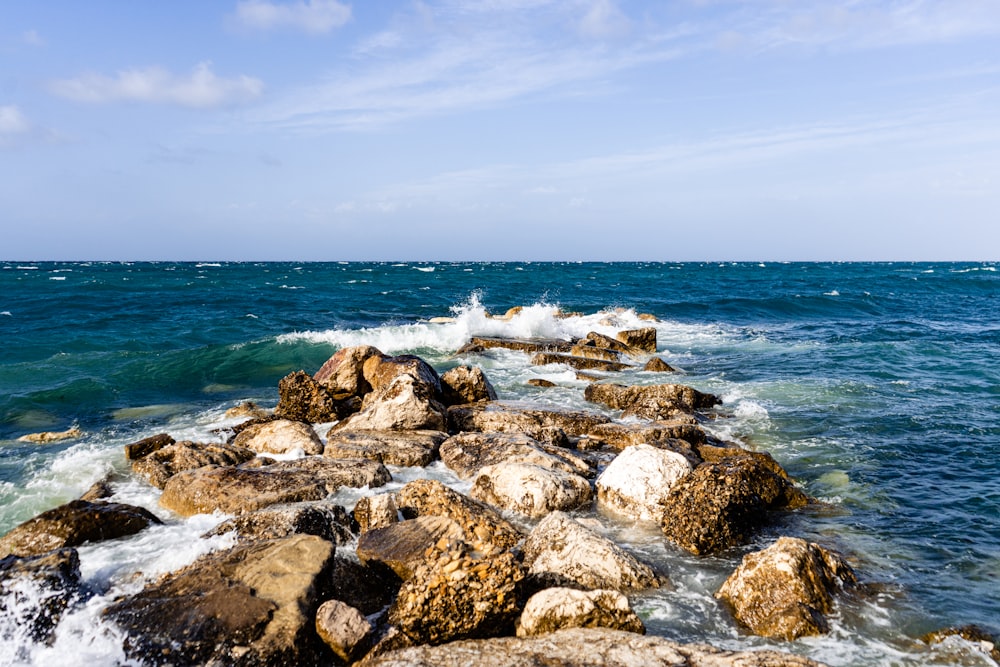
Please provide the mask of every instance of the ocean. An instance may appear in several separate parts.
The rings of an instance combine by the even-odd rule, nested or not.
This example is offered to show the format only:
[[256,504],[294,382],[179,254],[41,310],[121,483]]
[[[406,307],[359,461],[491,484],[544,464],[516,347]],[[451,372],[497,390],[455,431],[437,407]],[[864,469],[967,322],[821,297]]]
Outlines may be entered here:
[[[300,369],[313,373],[339,347],[370,343],[386,353],[417,353],[441,371],[466,362],[483,368],[503,400],[531,401],[550,407],[603,410],[583,400],[584,382],[563,366],[531,367],[528,356],[514,352],[456,358],[455,352],[471,335],[568,337],[649,325],[638,314],[655,314],[659,356],[680,371],[672,380],[722,396],[721,416],[706,426],[714,434],[772,454],[808,494],[825,502],[819,508],[796,512],[764,530],[751,546],[718,556],[697,559],[668,544],[657,530],[604,519],[607,534],[667,571],[674,586],[631,598],[650,634],[735,649],[766,647],[800,653],[832,665],[993,665],[961,640],[928,648],[919,637],[946,626],[976,624],[1000,636],[1000,277],[995,263],[86,263],[0,262],[0,532],[80,495],[94,482],[114,474],[115,500],[146,506],[166,522],[134,537],[80,547],[81,571],[95,595],[63,617],[52,644],[38,644],[18,630],[17,615],[34,601],[11,597],[0,623],[0,665],[127,665],[118,631],[100,618],[109,601],[228,542],[197,537],[226,517],[203,515],[184,520],[157,506],[158,491],[129,474],[123,445],[163,431],[178,439],[219,440],[213,429],[233,423],[224,410],[248,399],[273,408],[280,377]],[[844,554],[873,593],[840,600],[827,635],[784,643],[750,636],[736,626],[712,595],[746,551],[764,547],[781,534],[799,535]],[[461,488],[461,483],[438,463],[427,470],[393,469],[393,488],[427,473]],[[77,439],[45,444],[19,442],[20,435],[73,427],[83,431]],[[627,370],[617,381],[644,384],[664,381],[662,375]],[[488,318],[513,306],[525,309],[509,321]],[[556,388],[529,386],[530,377],[552,380]],[[359,493],[351,490],[338,499],[351,508]]]

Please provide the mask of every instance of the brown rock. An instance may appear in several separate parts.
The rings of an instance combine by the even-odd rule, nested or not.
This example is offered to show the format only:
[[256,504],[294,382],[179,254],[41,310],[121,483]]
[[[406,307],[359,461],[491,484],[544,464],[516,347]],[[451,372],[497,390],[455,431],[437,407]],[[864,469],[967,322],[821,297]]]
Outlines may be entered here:
[[[524,433],[540,441],[559,445],[559,440],[564,441],[565,435],[574,436],[585,435],[601,424],[609,423],[611,418],[596,413],[579,411],[557,411],[532,408],[500,402],[492,402],[485,404],[454,406],[448,408],[448,421],[452,432],[472,431],[489,432]],[[553,429],[561,429],[563,437],[553,443]]]
[[645,364],[643,371],[654,372],[664,372],[673,373],[677,370],[671,366],[660,357],[654,357]]
[[274,412],[275,417],[296,422],[321,423],[336,421],[346,416],[355,410],[357,406],[346,397],[339,399],[324,385],[303,371],[296,371],[279,380],[279,402]]
[[443,462],[462,479],[467,479],[477,474],[483,467],[504,462],[530,463],[554,470],[586,476],[593,476],[594,471],[587,462],[564,448],[544,444],[524,434],[514,433],[486,433],[466,432],[451,437],[442,444],[439,452]]
[[227,419],[234,418],[248,418],[252,419],[265,417],[269,416],[268,411],[261,408],[255,403],[251,401],[246,401],[226,410],[224,415]]
[[644,634],[645,628],[642,622],[631,608],[627,598],[618,591],[605,590],[582,591],[574,589],[557,587],[542,590],[529,598],[517,623],[516,632],[517,637],[524,637],[550,633],[561,629],[579,627],[589,628],[602,627]]
[[655,327],[646,327],[641,329],[621,331],[617,333],[616,340],[635,350],[648,353],[655,353],[657,349],[657,333]]
[[242,431],[233,441],[233,445],[246,448],[258,453],[289,454],[300,450],[306,455],[317,455],[323,453],[323,444],[313,428],[308,424],[301,421],[294,421],[287,419],[279,419],[254,425]]
[[400,580],[392,573],[380,566],[370,567],[361,564],[353,554],[346,557],[338,556],[335,560],[335,564],[332,579],[329,584],[329,589],[325,597],[340,600],[358,609],[364,614],[370,616],[385,610],[395,597],[401,584]]
[[55,442],[59,442],[72,439],[78,439],[84,435],[82,430],[74,426],[63,431],[53,432],[48,431],[28,434],[19,437],[16,441],[40,444],[45,444]]
[[621,362],[621,353],[617,351],[597,347],[592,344],[578,344],[573,346],[570,353],[573,356],[613,362]]
[[89,501],[93,502],[107,499],[115,495],[109,479],[107,478],[94,483],[86,492],[80,496],[79,500]]
[[551,381],[540,378],[531,378],[526,381],[528,385],[546,388],[550,388],[558,386],[557,384]]
[[439,446],[448,437],[446,432],[433,430],[405,431],[361,430],[336,430],[329,433],[323,455],[334,458],[363,458],[378,461],[388,465],[407,466],[426,466],[437,458]]
[[972,644],[975,650],[990,656],[994,661],[1000,664],[1000,642],[981,627],[974,625],[964,625],[966,626],[944,628],[927,634],[922,637],[922,641],[929,644],[937,644],[946,640],[950,637],[959,637]]
[[480,367],[458,366],[447,371],[441,375],[441,381],[443,402],[446,406],[484,401],[497,400],[497,393]]
[[536,353],[530,361],[534,365],[563,364],[578,370],[595,370],[613,372],[622,371],[630,366],[621,362],[611,361],[595,358],[579,357],[568,354],[548,353]]
[[237,445],[217,443],[195,443],[188,440],[170,444],[152,452],[132,464],[133,471],[144,478],[155,487],[162,489],[171,477],[180,472],[199,468],[208,465],[232,466],[251,460],[257,455],[254,451]]
[[593,493],[589,482],[580,475],[549,469],[535,464],[505,462],[486,466],[479,469],[470,491],[470,496],[505,510],[513,511],[531,518],[538,518],[556,510],[570,510],[588,506],[591,502]]
[[578,343],[588,345],[603,349],[610,350],[624,354],[630,354],[635,351],[627,345],[611,337],[595,332],[590,332]]
[[125,455],[127,460],[134,461],[141,459],[153,452],[176,442],[169,434],[161,433],[130,444],[125,446]]
[[623,410],[623,416],[635,416],[652,420],[665,420],[681,415],[689,415],[699,410],[709,408],[722,402],[716,396],[700,392],[684,385],[668,384],[645,386],[629,386],[607,383],[596,383],[588,386],[585,390],[585,400],[606,405],[611,408]]
[[375,630],[365,616],[357,609],[338,600],[329,600],[319,607],[316,617],[316,630],[319,636],[342,661],[350,663],[362,656],[369,647]]
[[358,500],[353,511],[353,518],[358,525],[361,533],[377,528],[382,528],[399,522],[398,515],[399,511],[396,504],[394,493],[384,493],[370,496],[364,496]]
[[681,453],[695,465],[703,461],[696,450],[698,444],[707,442],[707,434],[689,416],[673,420],[634,424],[611,423],[595,425],[587,435],[592,438],[600,441],[613,450],[620,451],[627,447],[639,444],[648,444]]
[[405,581],[410,578],[417,567],[424,562],[425,552],[439,541],[443,539],[449,542],[462,539],[464,534],[462,529],[456,522],[441,516],[422,516],[365,532],[358,538],[357,551],[358,558],[363,564],[380,563],[392,570],[401,580]]
[[351,416],[334,426],[334,430],[445,430],[445,408],[437,400],[432,386],[405,373],[394,377],[387,384],[381,385],[366,396],[360,412]]
[[458,350],[456,354],[463,354],[491,349],[506,349],[528,353],[549,352],[559,352],[568,353],[574,344],[567,341],[555,339],[514,339],[476,336],[471,338],[467,344]]
[[378,356],[372,356],[365,360],[363,368],[364,377],[372,387],[372,391],[376,391],[391,384],[398,377],[408,375],[419,383],[427,386],[430,390],[434,399],[440,401],[441,397],[441,381],[437,372],[421,358],[414,355],[401,355],[392,357]]
[[17,625],[35,642],[44,643],[50,640],[52,632],[59,622],[67,608],[82,597],[80,565],[78,553],[74,548],[65,548],[34,556],[6,556],[0,560],[0,615],[10,622],[16,618]]
[[373,357],[384,357],[383,353],[372,346],[363,345],[343,348],[339,350],[325,362],[321,368],[314,374],[313,378],[335,395],[356,396],[360,397],[371,391],[371,387],[364,376],[363,367],[366,360]]
[[322,502],[303,502],[275,505],[239,515],[220,524],[208,533],[206,537],[235,531],[240,541],[264,540],[281,538],[296,534],[308,534],[318,536],[337,545],[347,544],[354,539],[350,529],[350,518],[343,506]]

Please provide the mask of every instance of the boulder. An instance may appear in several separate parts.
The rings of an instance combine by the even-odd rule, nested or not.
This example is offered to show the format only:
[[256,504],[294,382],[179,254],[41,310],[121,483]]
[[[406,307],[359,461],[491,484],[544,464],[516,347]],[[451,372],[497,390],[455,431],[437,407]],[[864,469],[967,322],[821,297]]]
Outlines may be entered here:
[[221,443],[197,443],[189,441],[183,441],[172,443],[154,450],[132,463],[132,470],[157,488],[162,489],[171,477],[180,472],[199,468],[208,465],[231,466],[246,462],[256,457],[256,452],[241,446]]
[[380,563],[393,571],[401,580],[405,581],[410,578],[417,567],[424,562],[425,552],[441,540],[448,542],[462,540],[464,534],[462,528],[455,522],[445,517],[437,516],[423,516],[367,531],[359,537],[356,552],[362,564]]
[[521,583],[524,577],[523,568],[512,553],[504,552],[494,555],[477,557],[468,544],[458,542],[440,546],[432,550],[426,563],[420,565],[403,585],[389,611],[388,618],[411,642],[421,644],[439,644],[460,639],[487,637],[511,633],[518,614]]
[[589,506],[593,496],[590,483],[580,475],[549,469],[535,464],[507,462],[483,467],[477,472],[469,496],[503,509],[516,512],[530,518],[542,517],[555,510],[569,510]]
[[938,644],[946,641],[952,637],[957,637],[971,644],[974,650],[990,657],[995,663],[1000,664],[1000,642],[981,627],[974,625],[966,625],[957,627],[950,627],[928,633],[921,638],[927,644]]
[[577,370],[593,370],[615,372],[629,368],[629,365],[618,361],[610,361],[598,358],[588,357],[580,357],[568,354],[540,352],[534,355],[530,360],[533,365],[563,364]]
[[531,354],[541,352],[559,352],[568,353],[574,344],[567,341],[556,339],[520,339],[477,336],[473,338],[455,353],[459,355],[473,353],[480,353],[485,350],[492,349],[505,349],[523,352]]
[[449,436],[445,432],[434,430],[400,431],[387,430],[336,430],[329,433],[323,452],[325,456],[336,458],[363,458],[378,461],[387,465],[408,466],[426,466],[437,458],[439,445]]
[[591,476],[593,471],[587,462],[566,449],[544,444],[524,434],[514,433],[487,433],[467,432],[453,436],[442,443],[439,453],[443,462],[461,478],[466,479],[473,477],[485,466],[505,462],[530,463],[554,470],[587,476]]
[[520,531],[488,505],[464,495],[435,480],[424,479],[410,482],[397,492],[395,500],[401,514],[408,518],[423,516],[442,516],[453,520],[463,529],[465,540],[485,554],[512,549],[522,538]]
[[175,441],[168,433],[161,433],[130,444],[125,446],[125,455],[127,460],[131,461],[135,461],[143,458],[155,451],[174,443]]
[[621,331],[616,334],[616,340],[635,350],[648,353],[655,353],[657,350],[657,330],[653,327],[645,327],[637,330],[629,330]]
[[228,419],[243,418],[255,419],[269,416],[269,412],[251,401],[243,401],[237,405],[226,410],[224,417]]
[[68,607],[82,597],[80,565],[78,553],[74,548],[64,548],[38,555],[22,557],[10,555],[0,559],[0,618],[4,619],[6,627],[0,630],[0,639],[7,639],[14,631],[27,636],[32,642],[47,642]]
[[329,652],[315,631],[315,617],[325,581],[329,579],[334,565],[334,545],[316,536],[299,534],[284,538],[250,543],[204,556],[191,565],[146,586],[141,592],[113,603],[104,613],[126,633],[125,650],[130,658],[157,665],[199,664],[262,665],[322,664],[328,660]]
[[408,375],[418,383],[426,386],[431,390],[433,399],[440,401],[442,397],[442,387],[439,375],[427,362],[415,355],[400,355],[391,357],[383,356],[372,356],[365,360],[363,367],[364,376],[374,391],[388,386],[397,378],[404,375]]
[[163,523],[157,517],[142,507],[119,503],[75,500],[44,512],[14,528],[0,539],[0,557],[11,555],[24,557],[40,555],[56,549],[78,546],[85,543],[102,541],[136,534],[151,525]]
[[592,331],[588,333],[584,338],[577,342],[580,344],[617,352],[623,354],[630,354],[635,351],[627,345],[616,339],[609,336]]
[[[601,424],[605,424],[611,421],[609,417],[592,412],[547,410],[499,402],[481,404],[454,406],[448,408],[448,421],[451,432],[458,433],[463,431],[524,433],[540,441],[558,445],[565,441],[566,436],[578,436],[586,434]],[[557,436],[561,430],[561,441]]]
[[313,376],[318,383],[324,386],[334,395],[356,396],[361,397],[371,391],[371,387],[364,375],[364,364],[369,358],[385,356],[381,351],[371,346],[363,345],[342,348],[329,358]]
[[596,480],[598,505],[637,520],[660,522],[663,514],[663,507],[670,490],[677,481],[692,471],[692,464],[681,454],[643,444],[629,447],[619,454],[607,467]]
[[695,449],[703,462],[712,463],[722,462],[735,458],[751,458],[768,470],[782,478],[788,480],[789,476],[779,463],[768,452],[748,450],[731,443],[723,443],[715,444],[706,442],[696,444]]
[[678,371],[660,357],[653,357],[644,365],[643,370],[649,372],[662,372],[673,373]]
[[292,421],[288,419],[279,419],[265,423],[256,424],[242,431],[235,439],[233,444],[238,447],[243,447],[259,453],[288,454],[300,452],[306,455],[317,455],[323,453],[323,443],[313,428],[308,424],[301,421]]
[[96,482],[78,498],[85,501],[95,501],[106,500],[114,495],[114,489],[112,488],[110,478],[106,478]]
[[660,637],[604,628],[570,628],[548,634],[527,638],[506,637],[454,642],[439,646],[418,646],[400,649],[365,659],[356,667],[519,667],[657,667],[824,667],[820,664],[803,656],[764,650],[742,651],[721,650],[703,644],[685,645]]
[[443,404],[452,405],[472,403],[483,401],[497,400],[497,393],[480,367],[458,366],[447,371],[440,377],[442,389]]
[[357,406],[349,397],[338,399],[327,387],[303,371],[297,371],[287,375],[279,381],[279,401],[273,414],[279,418],[295,422],[320,423],[336,421],[353,412]]
[[437,400],[432,386],[405,373],[393,377],[390,381],[369,393],[365,398],[360,412],[351,416],[334,426],[334,430],[446,430],[445,409]]
[[825,616],[833,611],[833,595],[845,586],[858,583],[855,574],[841,556],[799,538],[781,537],[767,549],[745,555],[739,566],[716,593],[716,597],[728,605],[736,619],[756,634],[773,639],[791,640],[804,636],[822,634],[828,631]]
[[241,514],[220,524],[208,533],[206,537],[235,531],[239,540],[244,541],[275,539],[297,534],[309,534],[318,536],[337,545],[347,544],[354,540],[350,527],[350,518],[343,506],[324,502],[302,502],[299,503],[280,504]]
[[570,352],[571,356],[614,362],[622,362],[622,354],[618,351],[597,347],[591,342],[587,344],[578,344],[574,345]]
[[589,628],[602,627],[644,634],[645,628],[642,622],[631,608],[625,595],[617,591],[607,590],[582,591],[568,588],[550,588],[538,592],[529,598],[517,623],[516,634],[519,638],[550,633],[561,629],[578,627]]
[[697,450],[698,445],[707,441],[708,437],[702,428],[695,423],[693,418],[683,418],[677,420],[622,424],[618,423],[601,424],[594,427],[587,435],[588,439],[595,440],[613,450],[621,451],[628,447],[640,444],[647,444],[679,453],[689,460],[693,465],[697,465],[703,461]]
[[545,388],[550,388],[558,386],[556,383],[542,378],[531,378],[527,380],[527,384],[531,386],[535,386]]
[[585,388],[585,398],[589,401],[606,405],[610,408],[623,411],[622,416],[633,416],[653,420],[665,420],[681,415],[688,415],[721,403],[720,399],[713,395],[700,392],[690,387],[674,384],[665,384],[645,386],[629,386],[607,383],[594,383]]
[[552,512],[541,521],[528,536],[523,547],[524,564],[529,568],[529,575],[538,587],[567,587],[589,589],[608,589],[621,591],[640,590],[660,587],[667,579],[611,541],[599,535],[562,512]]
[[792,509],[806,505],[809,500],[786,479],[774,473],[756,458],[744,456],[727,458],[716,463],[703,463],[676,483],[665,500],[661,527],[670,540],[697,555],[715,553],[747,542],[756,530],[766,522],[768,510]]
[[328,600],[318,607],[316,618],[316,630],[319,636],[342,661],[350,663],[363,656],[369,647],[375,630],[369,621],[358,609],[338,600]]
[[398,516],[399,512],[396,503],[394,493],[383,493],[364,497],[358,500],[353,511],[353,517],[358,526],[361,533],[377,528],[382,528],[399,522]]
[[321,500],[343,486],[360,488],[381,486],[391,480],[391,476],[382,464],[373,461],[353,459],[330,459],[323,457],[311,457],[251,467],[227,467],[209,466],[179,473],[168,480],[160,499],[161,505],[184,516],[219,511],[230,514],[237,514],[257,510],[274,504]]

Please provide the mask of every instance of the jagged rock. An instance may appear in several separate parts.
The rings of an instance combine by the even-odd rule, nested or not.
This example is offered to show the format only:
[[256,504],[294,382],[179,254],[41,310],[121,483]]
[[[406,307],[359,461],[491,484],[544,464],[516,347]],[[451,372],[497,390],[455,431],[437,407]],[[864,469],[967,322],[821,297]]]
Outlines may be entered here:
[[144,508],[121,503],[93,502],[82,500],[75,500],[44,512],[14,528],[0,539],[0,557],[11,555],[24,557],[40,555],[53,550],[78,546],[85,543],[102,541],[136,534],[151,525],[162,523],[157,517]]
[[92,502],[108,499],[114,495],[114,491],[111,486],[110,479],[106,478],[95,483],[83,494],[78,499]]
[[627,345],[617,340],[606,335],[595,332],[589,332],[578,344],[586,345],[617,352],[624,354],[630,354],[635,351]]
[[739,566],[716,593],[716,597],[729,605],[736,619],[756,634],[774,639],[792,640],[802,636],[821,634],[829,630],[824,616],[833,611],[833,595],[844,586],[858,583],[855,574],[841,556],[799,538],[781,537],[767,549],[746,555]]
[[390,357],[382,356],[372,356],[365,360],[363,367],[364,376],[374,391],[389,386],[397,378],[404,375],[409,375],[417,382],[426,386],[431,390],[433,399],[440,401],[442,388],[439,375],[429,364],[419,357],[412,355],[399,355]]
[[303,371],[297,371],[287,375],[279,381],[279,401],[273,414],[278,418],[295,422],[318,423],[332,422],[341,419],[355,410],[357,406],[346,397],[341,401],[324,385]]
[[629,368],[629,365],[618,361],[609,361],[597,358],[580,357],[569,354],[552,353],[542,352],[534,355],[531,359],[532,365],[539,365],[562,364],[578,370],[593,370],[615,372]]
[[676,370],[660,357],[653,357],[644,365],[643,370],[650,372],[665,372],[672,373],[677,372]]
[[40,444],[45,444],[73,439],[78,439],[84,435],[83,431],[77,427],[73,426],[63,431],[53,432],[50,431],[27,434],[19,437],[16,441]]
[[359,487],[379,487],[392,479],[382,464],[373,461],[354,459],[331,459],[323,457],[310,457],[251,467],[227,467],[209,466],[179,473],[168,480],[160,499],[160,505],[185,516],[216,511],[235,514],[257,510],[274,504],[321,500],[342,486]]
[[964,625],[966,626],[944,628],[924,635],[921,640],[929,644],[937,644],[945,641],[950,637],[958,637],[972,644],[975,650],[989,656],[1000,665],[1000,642],[981,627],[974,625]]
[[664,420],[680,415],[691,414],[699,410],[709,408],[722,402],[716,396],[700,392],[684,385],[668,384],[645,386],[629,386],[607,383],[594,383],[585,388],[585,398],[589,401],[606,405],[611,408],[623,411],[623,416],[633,416],[653,420]]
[[314,535],[295,535],[285,538],[250,543],[202,557],[193,564],[146,586],[143,591],[113,603],[104,613],[126,632],[125,648],[128,655],[147,664],[164,665],[192,664],[263,665],[322,664],[330,653],[316,633],[314,619],[324,584],[334,567],[334,545]]
[[541,517],[552,511],[576,509],[590,504],[592,497],[590,483],[580,475],[549,469],[533,464],[507,462],[483,467],[478,471],[470,491],[472,497],[505,510],[517,512],[531,518]]
[[802,656],[771,651],[753,651],[737,652],[717,649],[704,645],[682,645],[663,638],[604,628],[572,628],[530,638],[507,637],[453,642],[439,646],[416,646],[388,652],[358,663],[357,667],[556,667],[737,667],[824,667],[820,664]]
[[675,484],[665,501],[661,527],[670,540],[697,555],[713,553],[747,542],[755,531],[766,522],[768,509],[792,509],[806,505],[809,499],[794,487],[789,481],[774,473],[756,458],[744,456],[727,458],[717,463],[703,463]]
[[666,422],[659,421],[650,423],[608,423],[595,426],[586,437],[608,447],[613,450],[621,451],[628,447],[640,444],[647,444],[679,453],[695,466],[701,463],[702,459],[697,450],[698,445],[707,441],[707,434],[692,419],[683,418]]
[[446,371],[440,378],[444,405],[452,405],[472,403],[482,401],[497,400],[497,393],[480,367],[459,366]]
[[507,550],[515,546],[522,538],[521,532],[488,505],[459,493],[436,480],[423,479],[407,483],[396,495],[396,503],[403,516],[410,518],[421,516],[442,516],[453,520],[462,527],[466,541],[484,553]]
[[495,555],[475,557],[470,546],[462,542],[453,542],[433,549],[428,561],[420,565],[402,586],[389,612],[388,620],[414,643],[438,644],[465,638],[486,637],[509,633],[518,614],[521,583],[524,577],[524,569],[511,552],[503,552]]
[[342,545],[353,541],[353,535],[350,530],[350,518],[343,506],[322,502],[303,502],[275,505],[239,515],[220,524],[205,536],[221,535],[235,530],[239,539],[244,541],[273,539],[285,537],[295,534],[309,534],[318,536],[337,545]]
[[627,598],[620,592],[609,590],[582,591],[568,588],[550,588],[538,592],[527,601],[517,624],[516,636],[523,637],[545,634],[566,628],[589,628],[602,627],[644,634],[645,628],[642,622],[631,608]]
[[158,450],[169,445],[174,444],[175,440],[169,434],[161,433],[130,444],[125,446],[125,455],[127,460],[134,461],[141,459]]
[[461,540],[464,535],[462,528],[453,520],[440,516],[422,516],[365,532],[358,538],[357,551],[358,558],[363,564],[380,563],[392,570],[403,582],[411,577],[416,567],[423,563],[426,550],[442,539],[449,541]]
[[254,459],[257,452],[238,445],[219,443],[196,443],[189,441],[179,441],[159,448],[132,463],[132,470],[156,487],[162,489],[170,478],[180,472],[199,468],[208,465],[232,466]]
[[506,349],[528,353],[549,352],[569,352],[573,344],[567,341],[555,339],[517,339],[475,336],[471,338],[468,343],[457,351],[457,355],[472,353],[478,353],[488,349]]
[[649,353],[655,353],[657,349],[657,333],[655,327],[646,327],[641,329],[620,331],[616,335],[616,339],[630,348],[636,350]]
[[325,387],[334,395],[356,396],[360,397],[371,391],[371,387],[364,375],[364,363],[371,357],[384,357],[383,353],[375,347],[363,345],[342,348],[329,358],[314,375],[313,379]]
[[292,421],[285,418],[254,425],[241,432],[235,439],[233,444],[238,447],[243,447],[259,453],[288,454],[300,451],[306,455],[315,455],[323,453],[323,443],[312,427],[308,424],[301,421]]
[[557,411],[532,408],[519,405],[510,405],[500,402],[448,407],[448,421],[452,432],[457,433],[465,431],[523,433],[540,441],[560,445],[559,441],[552,441],[557,428],[562,431],[562,437],[584,435],[600,425],[612,421],[609,417],[595,413],[580,411]]
[[334,430],[434,430],[441,431],[446,430],[445,409],[436,399],[432,386],[416,379],[412,376],[404,373],[396,376],[390,381],[366,395],[360,412],[353,415],[334,426]]
[[336,458],[365,458],[381,462],[388,465],[407,466],[426,466],[437,457],[439,445],[449,436],[445,432],[434,430],[404,431],[381,430],[335,430],[328,434],[326,446],[323,452],[325,456]]
[[0,628],[0,638],[6,638],[7,633],[17,628],[25,632],[34,642],[46,642],[67,608],[82,597],[80,565],[78,553],[74,548],[64,548],[38,555],[21,557],[12,555],[0,559],[0,617],[15,627]]
[[663,514],[663,505],[674,483],[692,471],[693,467],[683,455],[648,445],[637,445],[627,448],[613,460],[596,480],[597,497],[599,505],[634,519],[659,522]]
[[752,458],[765,468],[784,479],[789,479],[788,474],[769,452],[748,450],[733,444],[718,445],[707,443],[698,443],[695,448],[699,456],[704,462],[711,463],[722,462],[732,458]]
[[398,522],[398,510],[393,493],[384,493],[375,495],[362,497],[357,502],[353,512],[354,521],[358,524],[361,534],[376,528],[382,528]]
[[347,663],[353,662],[364,654],[370,645],[374,630],[371,624],[359,610],[339,600],[330,600],[323,603],[316,612],[316,631],[320,637],[340,659]]
[[527,435],[518,433],[488,433],[466,432],[451,437],[442,444],[439,452],[443,462],[462,479],[473,477],[485,466],[505,462],[530,463],[554,470],[586,476],[593,476],[593,470],[587,462],[566,449],[541,443]]
[[224,417],[228,419],[239,418],[248,418],[252,419],[265,417],[269,416],[269,412],[261,408],[255,403],[251,401],[245,401],[225,411]]
[[621,353],[617,351],[604,348],[597,347],[591,342],[588,344],[580,344],[574,345],[570,352],[571,355],[578,357],[603,360],[603,361],[618,362],[622,361]]
[[558,386],[555,382],[540,378],[531,378],[527,380],[527,384],[531,386],[535,386],[545,388],[550,388]]

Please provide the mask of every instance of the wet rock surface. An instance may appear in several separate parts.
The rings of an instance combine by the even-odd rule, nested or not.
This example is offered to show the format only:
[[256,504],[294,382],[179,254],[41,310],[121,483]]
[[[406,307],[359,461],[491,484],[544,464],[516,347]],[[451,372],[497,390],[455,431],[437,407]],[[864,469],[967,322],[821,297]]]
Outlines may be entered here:
[[274,505],[254,511],[245,513],[223,522],[205,536],[221,535],[234,531],[240,541],[275,539],[296,534],[308,534],[318,536],[339,546],[351,542],[354,537],[350,529],[351,522],[348,514],[343,506],[325,502],[303,502],[297,503]]
[[586,461],[567,449],[542,443],[524,434],[512,433],[473,433],[460,433],[448,439],[441,445],[440,454],[442,461],[461,478],[466,479],[474,476],[485,466],[506,462],[529,463],[553,470],[584,476],[593,476],[593,469]]
[[357,555],[363,564],[379,563],[391,569],[401,580],[406,581],[413,575],[415,569],[424,562],[426,551],[443,539],[447,542],[461,540],[464,535],[462,528],[455,522],[445,517],[427,515],[389,525],[385,527],[368,530],[359,537],[357,547]]
[[674,484],[694,469],[689,461],[681,454],[647,445],[636,445],[623,450],[595,481],[599,506],[638,520],[659,522],[663,515],[665,502]]
[[644,634],[645,628],[642,622],[631,608],[627,599],[621,592],[606,590],[583,591],[567,588],[549,588],[536,593],[527,602],[517,624],[516,635],[522,637],[544,634],[567,628],[589,628],[602,627]]
[[67,609],[85,595],[81,587],[80,561],[77,551],[66,547],[40,555],[22,557],[10,555],[0,559],[0,616],[18,626],[0,629],[0,637],[15,631],[24,631],[35,641],[45,642],[49,640],[52,632]]
[[497,400],[497,394],[495,389],[481,369],[477,367],[461,366],[449,370],[441,375],[442,398],[445,405],[452,405],[472,403],[483,401]]
[[155,487],[162,489],[170,478],[177,473],[210,465],[233,466],[246,462],[256,457],[256,452],[250,449],[232,444],[216,443],[197,443],[189,441],[173,442],[171,437],[171,442],[158,447],[132,462],[132,470],[144,478]]

